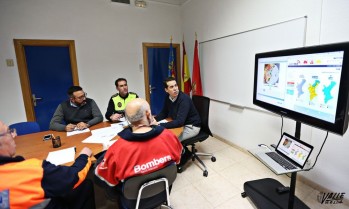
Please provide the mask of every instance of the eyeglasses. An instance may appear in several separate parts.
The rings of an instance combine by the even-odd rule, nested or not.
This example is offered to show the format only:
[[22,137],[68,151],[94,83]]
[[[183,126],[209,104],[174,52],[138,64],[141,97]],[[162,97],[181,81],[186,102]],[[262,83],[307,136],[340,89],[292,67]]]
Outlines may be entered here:
[[10,128],[12,129],[8,129],[8,131],[4,133],[0,134],[0,136],[5,136],[6,134],[10,134],[13,138],[16,134],[17,135],[16,129],[14,128]]
[[85,92],[82,96],[78,97],[74,97],[76,98],[74,99],[81,100],[87,97],[87,93]]

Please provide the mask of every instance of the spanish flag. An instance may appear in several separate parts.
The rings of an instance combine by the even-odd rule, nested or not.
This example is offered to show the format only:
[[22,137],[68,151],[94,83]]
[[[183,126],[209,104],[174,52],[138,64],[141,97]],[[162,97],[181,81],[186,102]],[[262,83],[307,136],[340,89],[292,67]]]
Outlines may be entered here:
[[184,39],[182,43],[183,45],[183,52],[182,69],[182,91],[186,94],[190,95],[191,87],[191,81],[189,67],[187,56],[185,48]]

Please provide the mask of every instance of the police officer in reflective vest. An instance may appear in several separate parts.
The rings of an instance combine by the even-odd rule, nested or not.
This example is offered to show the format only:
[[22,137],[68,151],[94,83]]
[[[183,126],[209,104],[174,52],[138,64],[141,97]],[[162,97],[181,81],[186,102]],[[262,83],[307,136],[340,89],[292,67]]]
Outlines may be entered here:
[[127,104],[129,102],[136,98],[139,98],[137,94],[132,92],[128,92],[128,88],[127,81],[125,78],[119,78],[115,81],[115,85],[118,92],[119,93],[115,94],[110,98],[108,106],[107,111],[105,114],[106,119],[112,122],[118,121],[121,119],[120,118],[124,117],[124,111]]

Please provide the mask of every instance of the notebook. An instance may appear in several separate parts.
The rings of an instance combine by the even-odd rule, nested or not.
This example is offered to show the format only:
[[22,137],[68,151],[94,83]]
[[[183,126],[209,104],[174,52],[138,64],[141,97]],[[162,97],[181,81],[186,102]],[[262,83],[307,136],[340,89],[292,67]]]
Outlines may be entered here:
[[[288,173],[299,171],[303,169],[313,149],[313,146],[306,143],[286,133],[283,133],[279,141],[279,142],[274,151],[267,150],[263,152],[258,152],[252,153],[254,156],[278,175]],[[272,158],[278,158],[285,162],[283,163],[278,162]]]

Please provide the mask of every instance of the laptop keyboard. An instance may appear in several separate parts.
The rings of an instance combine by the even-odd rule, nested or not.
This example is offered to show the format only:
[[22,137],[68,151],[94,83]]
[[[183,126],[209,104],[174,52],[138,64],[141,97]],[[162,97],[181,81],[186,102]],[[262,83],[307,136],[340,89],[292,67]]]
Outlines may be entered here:
[[286,170],[290,170],[298,168],[296,167],[292,164],[276,153],[274,152],[267,152],[266,154],[270,157],[276,162],[286,169]]

